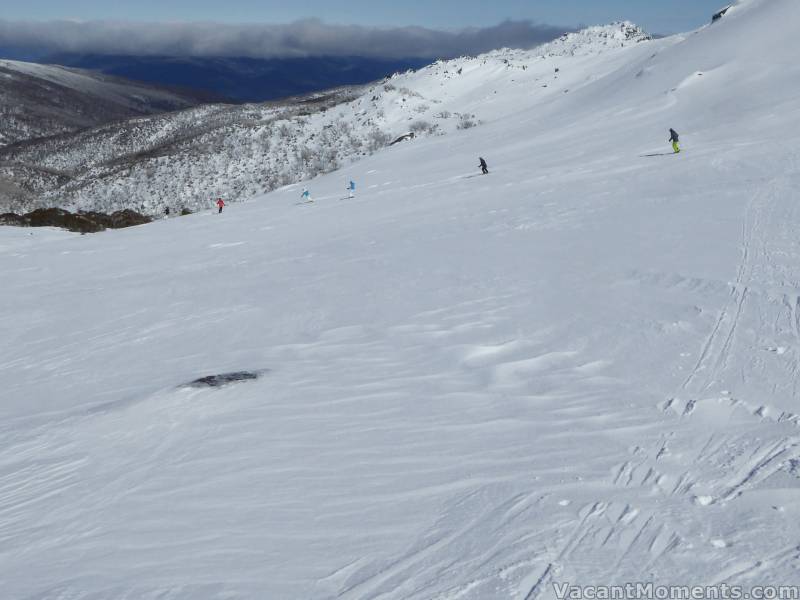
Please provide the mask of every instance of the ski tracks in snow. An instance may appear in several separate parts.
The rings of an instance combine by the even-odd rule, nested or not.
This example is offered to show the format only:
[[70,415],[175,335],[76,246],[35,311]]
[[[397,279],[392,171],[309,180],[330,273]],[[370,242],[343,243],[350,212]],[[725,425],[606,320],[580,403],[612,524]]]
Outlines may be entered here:
[[[781,368],[788,377],[782,378],[793,382],[791,389],[772,390],[774,397],[789,392],[793,400],[797,399],[797,377],[800,366],[800,276],[800,249],[796,244],[797,232],[800,228],[800,209],[790,196],[800,177],[797,155],[789,154],[790,160],[783,174],[768,181],[754,193],[742,219],[741,258],[735,281],[731,285],[729,301],[722,308],[693,368],[681,387],[680,392],[696,402],[716,388],[723,390],[735,382],[746,389],[753,379],[770,379],[769,368]],[[778,367],[767,366],[766,362],[781,363]]]
[[[641,571],[642,562],[655,568],[671,564],[668,558],[684,537],[650,499],[660,491],[678,512],[691,483],[671,480],[646,464],[645,451],[638,448],[635,461],[618,466],[619,442],[610,440],[637,438],[649,427],[650,414],[631,411],[620,382],[607,375],[608,362],[588,357],[580,341],[558,351],[558,331],[510,332],[518,311],[528,308],[513,295],[487,298],[416,315],[410,322],[391,327],[391,338],[422,356],[438,371],[435,379],[425,377],[426,401],[462,407],[456,411],[482,422],[450,427],[466,441],[472,436],[471,450],[461,456],[464,467],[476,475],[456,487],[443,486],[439,491],[419,490],[420,494],[436,493],[441,496],[440,518],[432,523],[418,523],[418,534],[400,553],[346,560],[342,567],[319,582],[320,589],[341,600],[387,598],[453,600],[487,598],[533,599],[552,596],[553,583],[585,573],[590,565],[602,564],[611,581],[620,581]],[[496,433],[502,437],[502,443],[487,443]],[[449,436],[449,428],[439,429],[436,436]]]
[[765,210],[764,201],[770,194],[771,189],[766,188],[753,196],[746,209],[742,223],[742,236],[741,249],[742,255],[735,280],[731,285],[729,302],[722,308],[709,336],[701,349],[698,360],[681,387],[683,391],[690,393],[694,392],[701,393],[716,381],[716,376],[727,359],[749,292],[749,284],[753,269],[754,238],[760,235],[761,226],[760,221]]
[[[800,289],[789,262],[779,264],[780,251],[794,258],[788,243],[791,229],[800,230],[800,214],[784,195],[789,180],[777,177],[756,190],[747,204],[741,222],[741,254],[734,281],[690,371],[678,385],[678,391],[662,407],[666,420],[656,425],[632,416],[629,405],[617,406],[607,391],[621,385],[606,375],[606,362],[586,357],[580,342],[560,349],[551,332],[496,336],[516,310],[514,297],[496,298],[418,315],[414,322],[396,326],[391,334],[424,352],[444,348],[463,372],[464,384],[449,383],[452,395],[473,394],[476,385],[531,427],[531,436],[547,439],[553,464],[570,466],[573,472],[560,477],[480,481],[461,499],[444,501],[441,520],[421,532],[416,542],[395,557],[367,558],[331,577],[341,599],[388,598],[454,600],[500,596],[528,600],[552,596],[555,581],[579,581],[582,574],[602,567],[609,581],[622,582],[646,571],[665,578],[697,568],[697,543],[709,544],[708,561],[728,565],[728,533],[711,530],[702,515],[707,511],[716,511],[781,474],[800,454],[800,437],[789,433],[761,438],[752,434],[750,424],[781,425],[793,422],[793,415],[765,406],[763,400],[729,392],[732,377],[746,390],[768,359],[786,361],[800,355]],[[621,439],[638,440],[624,462],[613,462],[612,453],[597,452],[609,430],[633,432]],[[717,293],[722,285],[688,281],[689,290]],[[606,469],[607,478],[585,480],[586,473],[573,471],[581,462],[588,472]],[[523,460],[512,455],[499,458],[491,470],[505,472],[503,464]],[[753,553],[769,554],[770,542],[752,542]],[[590,448],[597,456],[574,456],[575,448]],[[589,406],[602,401],[606,413],[600,415]],[[765,341],[767,331],[783,338]],[[564,438],[551,432],[564,428]],[[540,465],[531,472],[547,473]]]
[[[800,251],[796,240],[800,225],[800,210],[791,193],[800,179],[797,156],[789,153],[789,162],[778,175],[765,182],[753,193],[742,218],[741,255],[735,280],[730,284],[730,292],[698,354],[697,360],[675,395],[662,404],[662,409],[678,421],[666,440],[650,446],[649,458],[638,466],[639,471],[662,464],[673,481],[678,473],[672,455],[694,455],[689,467],[678,478],[671,493],[689,494],[699,507],[729,506],[724,510],[735,511],[763,497],[756,492],[765,487],[780,489],[774,510],[783,510],[782,504],[797,500],[789,474],[800,458],[800,420],[793,410],[798,398],[798,376],[800,372]],[[763,571],[762,566],[790,568],[788,563],[765,558],[748,568],[736,562],[719,581],[744,581]],[[621,468],[615,479],[626,483],[632,480],[632,468],[629,463]],[[747,539],[755,554],[769,551],[773,544]],[[727,560],[726,543],[721,539],[715,544],[721,564]],[[704,429],[704,443],[697,444],[697,427]],[[797,555],[795,546],[789,547],[788,554]]]

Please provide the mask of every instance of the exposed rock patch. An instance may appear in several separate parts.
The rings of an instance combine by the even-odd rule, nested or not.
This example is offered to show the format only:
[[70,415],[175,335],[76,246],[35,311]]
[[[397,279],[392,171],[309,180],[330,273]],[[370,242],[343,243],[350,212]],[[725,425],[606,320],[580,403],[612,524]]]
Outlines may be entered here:
[[209,387],[214,388],[257,379],[269,370],[262,370],[258,371],[244,371],[212,375],[197,379],[185,385],[186,387],[201,388]]
[[128,209],[115,212],[111,214],[90,211],[74,213],[58,208],[49,208],[45,209],[38,209],[25,214],[8,213],[0,214],[0,225],[7,225],[25,227],[59,227],[70,231],[84,233],[93,233],[102,231],[106,229],[116,229],[145,224],[153,220],[149,217]]
[[715,13],[712,17],[712,23],[716,22],[723,18],[728,11],[732,8],[732,5],[728,5],[728,6],[722,9]]

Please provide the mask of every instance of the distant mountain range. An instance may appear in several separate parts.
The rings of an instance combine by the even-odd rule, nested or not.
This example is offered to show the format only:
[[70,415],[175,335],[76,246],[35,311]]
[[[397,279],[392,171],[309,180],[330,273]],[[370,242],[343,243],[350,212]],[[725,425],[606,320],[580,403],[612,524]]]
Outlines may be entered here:
[[57,66],[5,60],[0,61],[0,147],[22,141],[71,132],[120,120],[192,107],[207,102],[211,99],[208,93],[169,90],[144,83],[134,82],[94,72]]
[[199,58],[116,56],[89,54],[56,54],[35,61],[84,69],[161,86],[175,87],[213,94],[218,98],[239,102],[256,102],[280,99],[344,86],[365,84],[399,72],[423,67],[433,62],[435,58],[385,59],[357,57],[321,57],[264,59],[242,58]]

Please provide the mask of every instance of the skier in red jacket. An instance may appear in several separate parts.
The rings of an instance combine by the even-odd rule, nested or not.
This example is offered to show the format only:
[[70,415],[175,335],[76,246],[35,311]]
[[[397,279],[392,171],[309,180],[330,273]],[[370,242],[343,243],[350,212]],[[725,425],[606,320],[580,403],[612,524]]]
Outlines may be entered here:
[[225,205],[224,199],[218,198],[216,204],[218,207],[218,214],[221,214]]

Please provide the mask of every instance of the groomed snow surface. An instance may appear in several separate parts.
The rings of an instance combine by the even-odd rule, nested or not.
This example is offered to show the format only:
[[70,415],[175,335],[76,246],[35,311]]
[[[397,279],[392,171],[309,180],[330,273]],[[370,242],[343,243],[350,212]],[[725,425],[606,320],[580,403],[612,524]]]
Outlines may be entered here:
[[[750,0],[698,33],[633,46],[580,61],[584,86],[485,116],[483,126],[388,149],[349,168],[307,183],[316,202],[299,206],[301,185],[225,209],[92,236],[0,228],[3,270],[0,300],[0,597],[17,600],[404,599],[426,600],[555,598],[554,582],[579,584],[800,585],[800,435],[797,413],[800,348],[800,43],[795,32],[800,6],[796,0]],[[216,388],[184,387],[201,376],[257,370],[259,378]],[[685,153],[669,155],[668,127],[681,132]],[[355,200],[343,199],[350,178],[359,184]],[[478,155],[489,161],[490,176],[478,176]]]

